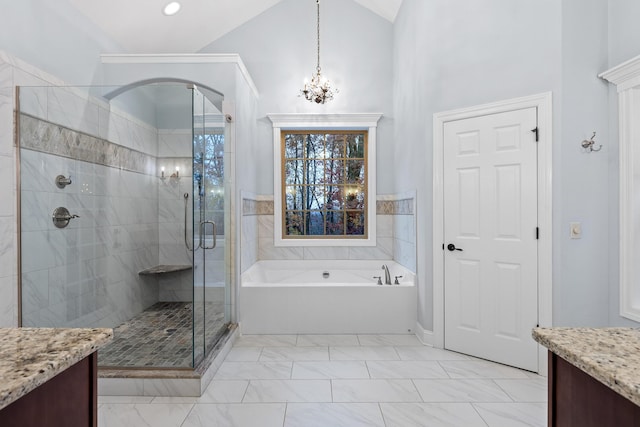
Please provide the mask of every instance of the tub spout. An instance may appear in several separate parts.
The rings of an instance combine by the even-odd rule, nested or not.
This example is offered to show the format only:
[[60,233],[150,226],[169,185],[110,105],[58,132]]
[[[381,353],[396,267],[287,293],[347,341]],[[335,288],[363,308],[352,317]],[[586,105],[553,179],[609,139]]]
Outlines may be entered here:
[[383,264],[382,267],[385,273],[385,284],[387,285],[391,285],[391,279],[390,275],[389,270],[386,264]]

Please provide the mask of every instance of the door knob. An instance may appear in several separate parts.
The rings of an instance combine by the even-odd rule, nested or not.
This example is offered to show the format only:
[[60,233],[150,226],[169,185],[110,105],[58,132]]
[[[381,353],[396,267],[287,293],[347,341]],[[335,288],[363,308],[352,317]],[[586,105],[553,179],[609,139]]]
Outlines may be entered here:
[[447,249],[450,251],[463,251],[463,249],[458,248],[457,249],[453,243],[451,243],[447,245]]

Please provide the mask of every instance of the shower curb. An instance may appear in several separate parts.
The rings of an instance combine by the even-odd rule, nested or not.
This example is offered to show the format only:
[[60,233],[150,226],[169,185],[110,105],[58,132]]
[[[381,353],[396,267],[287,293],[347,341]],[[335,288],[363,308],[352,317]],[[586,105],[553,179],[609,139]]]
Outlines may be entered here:
[[209,356],[195,369],[155,369],[151,370],[137,369],[121,369],[99,368],[98,375],[98,396],[151,396],[174,397],[200,397],[210,383],[238,337],[239,331],[237,325],[231,325],[227,333],[221,339]]

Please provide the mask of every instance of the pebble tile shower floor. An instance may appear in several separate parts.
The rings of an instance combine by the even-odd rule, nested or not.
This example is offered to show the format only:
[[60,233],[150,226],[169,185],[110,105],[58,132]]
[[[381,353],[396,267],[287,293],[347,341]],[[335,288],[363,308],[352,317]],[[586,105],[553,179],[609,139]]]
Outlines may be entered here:
[[[192,346],[194,333],[192,328],[193,316],[193,302],[159,302],[150,307],[134,318],[114,328],[114,340],[108,345],[98,351],[98,366],[108,367],[185,368],[191,367],[193,362]],[[223,303],[199,303],[198,314],[204,308],[207,318],[205,323],[200,315],[196,317],[195,334],[197,342],[196,360],[202,357],[202,343],[205,339],[208,345],[214,345],[218,334],[224,323]]]

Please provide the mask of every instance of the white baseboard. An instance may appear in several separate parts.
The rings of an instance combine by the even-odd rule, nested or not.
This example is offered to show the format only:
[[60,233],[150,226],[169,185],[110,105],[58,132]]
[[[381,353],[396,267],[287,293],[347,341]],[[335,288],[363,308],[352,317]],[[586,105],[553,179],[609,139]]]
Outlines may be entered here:
[[424,345],[433,346],[434,342],[434,337],[433,332],[425,329],[422,326],[419,322],[416,322],[416,326],[415,333],[416,336]]

